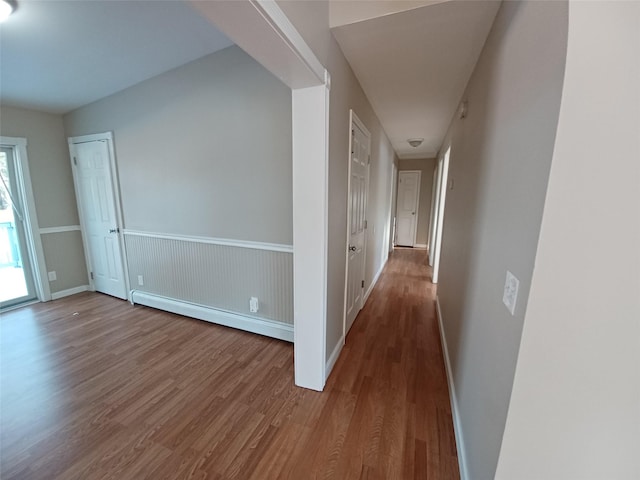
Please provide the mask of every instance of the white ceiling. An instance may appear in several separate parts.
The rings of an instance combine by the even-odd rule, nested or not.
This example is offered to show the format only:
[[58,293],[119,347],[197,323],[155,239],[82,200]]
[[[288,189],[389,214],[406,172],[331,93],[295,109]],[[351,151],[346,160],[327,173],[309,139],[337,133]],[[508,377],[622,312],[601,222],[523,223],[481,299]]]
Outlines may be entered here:
[[5,22],[0,25],[0,100],[3,104],[35,109],[55,113],[64,113],[99,99],[201,57],[232,45],[231,41],[217,30],[186,3],[180,0],[143,1],[85,0],[18,0],[18,10]]
[[[334,35],[354,71],[382,124],[399,158],[430,158],[437,154],[486,39],[498,9],[500,1],[445,1],[338,27],[332,29]],[[408,138],[424,138],[424,144],[414,149],[407,142]]]

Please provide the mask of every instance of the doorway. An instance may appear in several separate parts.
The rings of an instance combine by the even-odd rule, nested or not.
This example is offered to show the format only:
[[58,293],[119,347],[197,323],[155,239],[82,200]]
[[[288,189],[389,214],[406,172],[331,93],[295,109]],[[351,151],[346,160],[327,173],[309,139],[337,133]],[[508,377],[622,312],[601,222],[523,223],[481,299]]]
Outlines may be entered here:
[[345,316],[344,335],[348,333],[357,315],[363,306],[365,287],[364,282],[367,222],[366,218],[369,175],[370,151],[371,134],[352,110],[351,113],[351,145],[348,178],[348,214],[347,221],[348,233],[346,259]]
[[27,142],[25,138],[11,137],[0,137],[0,310],[11,308],[33,302],[50,300],[49,284],[43,281],[46,276],[46,270],[37,220],[27,158]]
[[96,291],[127,300],[128,282],[125,274],[124,249],[122,234],[122,216],[120,207],[112,137],[110,133],[69,138],[69,144],[73,174],[83,239],[91,288]]
[[450,153],[451,147],[449,146],[444,155],[439,160],[436,169],[436,173],[437,179],[436,184],[434,214],[431,231],[432,231],[432,237],[430,241],[429,258],[429,263],[433,268],[433,273],[432,280],[434,284],[438,282],[441,248],[444,220],[445,205],[448,182],[448,176]]
[[402,246],[414,247],[416,243],[417,226],[421,176],[421,171],[400,171],[398,175],[398,186],[396,216],[397,221],[395,245]]
[[37,299],[32,265],[27,244],[27,231],[25,227],[24,200],[21,191],[15,151],[13,147],[3,146],[0,149],[0,307],[5,308],[32,301]]

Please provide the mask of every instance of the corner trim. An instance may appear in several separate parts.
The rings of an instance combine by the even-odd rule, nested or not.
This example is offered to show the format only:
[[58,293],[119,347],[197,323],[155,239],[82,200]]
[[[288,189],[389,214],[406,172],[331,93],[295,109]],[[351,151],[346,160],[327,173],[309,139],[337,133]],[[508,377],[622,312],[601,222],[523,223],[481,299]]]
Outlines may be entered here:
[[51,293],[51,299],[54,300],[60,299],[65,297],[84,292],[89,290],[89,285],[83,285],[56,292]]
[[161,233],[140,231],[128,229],[123,230],[124,235],[131,236],[147,237],[171,240],[227,246],[280,252],[289,253],[293,253],[293,246],[284,244],[276,244],[260,242],[219,238],[198,236],[167,234]]
[[443,319],[438,295],[436,297],[436,309],[441,343],[445,364],[446,373],[449,389],[449,394],[452,412],[455,437],[457,450],[460,475],[460,480],[469,480],[466,458],[466,452],[464,442],[455,386],[453,379],[449,354],[443,326]]
[[135,290],[132,290],[129,295],[130,301],[133,305],[138,304],[205,321],[262,335],[287,341],[293,343],[293,326],[279,322],[247,316],[210,307],[191,303],[180,300]]
[[346,336],[342,335],[333,350],[326,363],[325,370],[325,382],[329,377],[337,361],[344,346],[345,342],[345,337]]
[[67,225],[69,226],[48,227],[40,228],[39,231],[40,234],[51,234],[68,232],[75,231],[81,231],[80,225]]

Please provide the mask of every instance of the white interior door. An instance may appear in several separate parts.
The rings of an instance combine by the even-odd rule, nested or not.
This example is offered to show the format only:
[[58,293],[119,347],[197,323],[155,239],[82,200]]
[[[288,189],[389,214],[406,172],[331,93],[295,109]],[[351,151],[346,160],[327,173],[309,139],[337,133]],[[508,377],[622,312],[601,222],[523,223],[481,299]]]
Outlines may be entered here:
[[352,135],[349,174],[348,237],[347,268],[345,334],[349,331],[358,313],[362,308],[364,293],[364,278],[366,235],[366,217],[370,144],[370,134],[353,114],[352,123]]
[[400,171],[398,178],[398,188],[396,222],[396,245],[413,247],[415,243],[417,227],[418,209],[419,196],[421,175],[421,171]]
[[118,219],[116,202],[117,196],[112,171],[110,144],[107,139],[88,141],[82,141],[82,136],[70,140],[70,147],[79,211],[92,284],[96,291],[124,299],[128,298],[124,270],[124,264],[120,239],[120,223]]

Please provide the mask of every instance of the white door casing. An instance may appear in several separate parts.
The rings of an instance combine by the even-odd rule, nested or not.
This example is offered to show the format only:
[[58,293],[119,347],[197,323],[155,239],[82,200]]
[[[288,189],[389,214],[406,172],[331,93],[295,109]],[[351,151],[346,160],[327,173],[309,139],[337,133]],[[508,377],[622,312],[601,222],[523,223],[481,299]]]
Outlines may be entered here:
[[429,254],[429,261],[428,259],[429,266],[433,267],[435,255],[438,219],[439,212],[440,192],[441,170],[442,164],[441,159],[438,159],[434,171],[434,185],[432,205],[432,213],[430,225]]
[[128,289],[123,255],[124,249],[121,236],[122,224],[119,206],[112,138],[111,133],[70,138],[69,144],[74,181],[91,288],[95,290],[122,299],[126,299]]
[[348,192],[347,243],[347,260],[345,292],[345,320],[344,331],[345,337],[363,305],[364,293],[364,281],[367,219],[366,221],[371,136],[369,132],[352,110],[351,113],[351,131]]
[[435,228],[434,246],[433,253],[433,270],[432,281],[435,285],[438,283],[440,260],[442,240],[444,224],[444,215],[445,211],[446,195],[448,184],[448,172],[451,147],[449,146],[444,155],[439,162],[440,167],[439,176],[439,183],[438,194],[439,198],[437,208],[438,208],[437,221]]
[[419,171],[400,171],[398,177],[397,211],[396,214],[396,245],[414,247],[416,240],[417,226],[421,172]]

